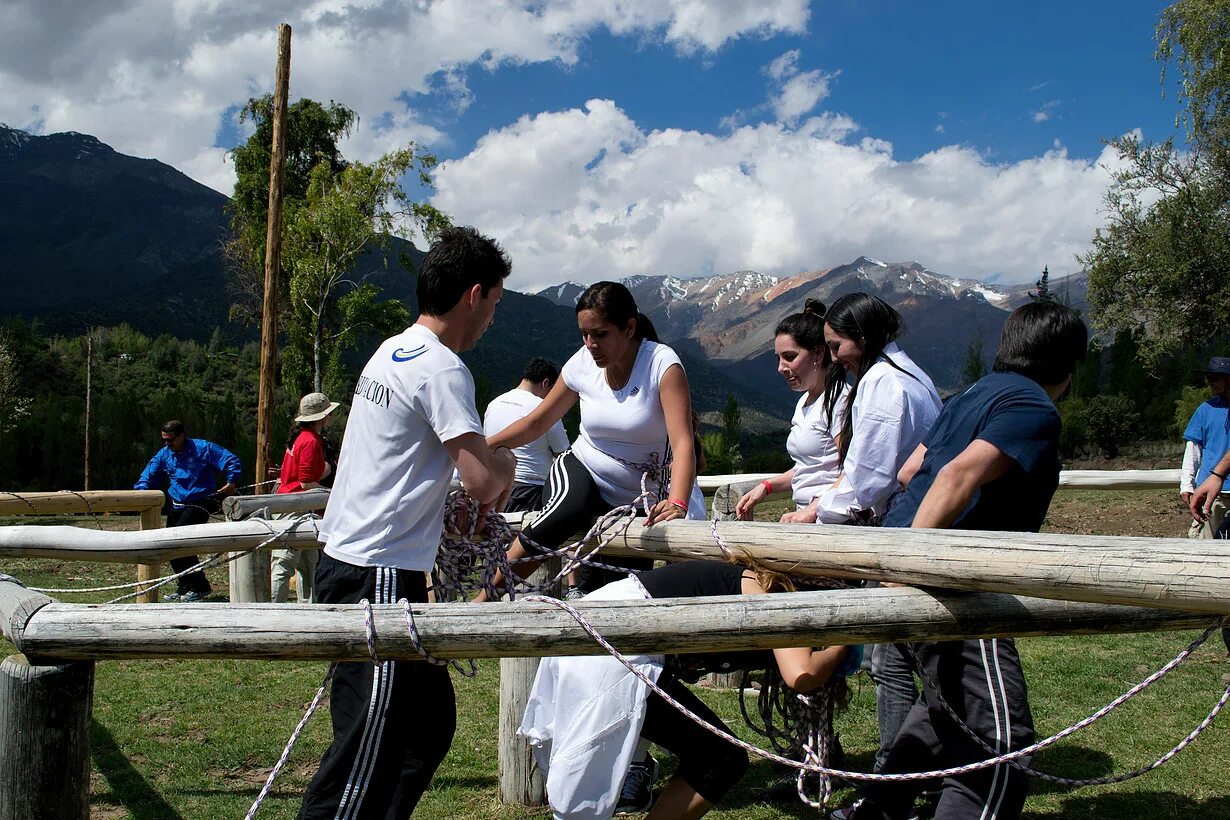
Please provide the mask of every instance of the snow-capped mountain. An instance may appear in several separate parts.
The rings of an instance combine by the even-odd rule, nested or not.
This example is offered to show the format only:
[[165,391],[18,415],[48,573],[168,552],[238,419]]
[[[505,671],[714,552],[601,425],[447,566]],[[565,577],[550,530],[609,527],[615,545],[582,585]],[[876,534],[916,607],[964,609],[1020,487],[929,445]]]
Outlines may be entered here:
[[[746,382],[764,390],[780,388],[772,362],[773,331],[780,319],[801,309],[806,298],[816,298],[827,305],[846,294],[863,290],[879,296],[901,311],[907,327],[901,343],[941,386],[956,387],[965,352],[971,340],[981,334],[985,359],[991,360],[1006,313],[1028,298],[1026,287],[1003,288],[978,280],[951,277],[928,269],[919,261],[888,263],[864,255],[847,264],[778,278],[750,270],[690,279],[665,276],[638,275],[624,279],[642,311],[651,317],[662,339],[693,347]],[[582,286],[566,283],[537,293],[561,305],[574,305]],[[1084,303],[1084,280],[1078,275],[1063,280],[1077,308]]]

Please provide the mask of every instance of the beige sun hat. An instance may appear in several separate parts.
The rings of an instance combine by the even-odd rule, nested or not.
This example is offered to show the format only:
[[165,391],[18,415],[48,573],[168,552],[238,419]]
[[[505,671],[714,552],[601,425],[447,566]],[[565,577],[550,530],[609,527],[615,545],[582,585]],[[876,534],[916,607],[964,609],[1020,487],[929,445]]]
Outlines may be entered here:
[[323,419],[339,406],[339,402],[331,402],[325,393],[315,392],[303,396],[299,405],[299,415],[295,418],[295,422],[302,423],[311,422]]

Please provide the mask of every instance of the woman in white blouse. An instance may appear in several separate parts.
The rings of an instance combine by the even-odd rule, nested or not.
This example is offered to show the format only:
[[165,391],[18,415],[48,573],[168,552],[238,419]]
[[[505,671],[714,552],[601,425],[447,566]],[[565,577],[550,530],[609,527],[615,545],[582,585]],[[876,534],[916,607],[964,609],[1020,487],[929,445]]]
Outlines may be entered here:
[[887,510],[888,501],[898,488],[897,473],[928,432],[943,406],[931,378],[894,342],[901,330],[901,317],[888,303],[868,293],[855,293],[838,298],[826,315],[824,335],[833,359],[845,372],[848,392],[843,395],[840,380],[831,380],[824,403],[830,408],[845,407],[844,419],[837,439],[841,479],[820,496],[816,520],[822,523],[877,522]]
[[[850,392],[843,398],[830,386],[826,402],[829,406],[844,405],[847,411],[839,440],[839,460],[842,466],[842,479],[819,498],[817,522],[878,524],[899,486],[898,471],[927,435],[941,408],[941,400],[931,380],[894,341],[901,331],[901,317],[891,306],[871,294],[855,293],[839,298],[826,314],[825,337],[834,360],[844,369]],[[881,743],[876,760],[876,771],[882,766],[889,748],[917,696],[911,663],[892,643],[871,647],[872,676],[877,686],[877,719]]]
[[[840,402],[826,407],[825,396],[832,360],[824,338],[825,305],[814,299],[807,299],[802,312],[789,315],[779,323],[775,331],[774,351],[777,357],[777,369],[791,390],[802,393],[796,405],[787,442],[787,451],[795,464],[790,470],[763,481],[740,498],[736,506],[736,515],[741,520],[751,520],[754,508],[769,494],[790,489],[797,509],[781,515],[781,523],[815,523],[820,495],[832,485],[838,476],[838,447],[835,435],[842,425],[844,409]],[[845,384],[837,379],[839,394],[844,396]]]

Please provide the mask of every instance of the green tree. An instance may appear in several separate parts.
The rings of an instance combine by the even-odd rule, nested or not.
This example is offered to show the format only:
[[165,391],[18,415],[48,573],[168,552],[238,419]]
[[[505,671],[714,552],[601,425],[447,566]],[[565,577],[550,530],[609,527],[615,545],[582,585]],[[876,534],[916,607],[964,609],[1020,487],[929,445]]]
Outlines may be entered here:
[[1082,258],[1089,270],[1089,295],[1095,324],[1104,329],[1141,328],[1148,343],[1140,346],[1139,355],[1149,367],[1190,344],[1203,344],[1216,329],[1230,324],[1230,48],[1230,0],[1181,0],[1165,9],[1158,27],[1156,57],[1162,64],[1163,81],[1171,70],[1178,72],[1178,123],[1186,132],[1187,146],[1177,149],[1173,137],[1155,145],[1132,134],[1110,141],[1124,159],[1124,167],[1115,173],[1105,199],[1109,216],[1106,225],[1095,233],[1090,251]]
[[8,339],[0,334],[0,437],[16,428],[19,422],[29,415],[32,399],[24,394],[21,382],[19,366],[10,346]]
[[1139,416],[1128,397],[1116,394],[1093,396],[1084,400],[1083,417],[1084,427],[1090,443],[1098,447],[1110,458],[1117,457],[1121,446],[1128,441],[1138,438],[1137,423]]
[[287,340],[282,379],[288,388],[339,391],[344,353],[357,347],[364,333],[388,334],[408,325],[410,311],[397,300],[381,301],[379,288],[354,273],[361,257],[373,247],[387,247],[391,236],[405,236],[413,226],[430,238],[449,223],[444,215],[429,204],[411,201],[399,182],[403,175],[416,171],[425,184],[436,158],[416,151],[414,145],[388,154],[371,164],[354,162],[335,174],[331,164],[323,161],[313,169],[304,201],[292,204],[286,217],[283,262],[289,276],[290,305],[286,325]]
[[976,382],[988,373],[984,358],[984,344],[982,332],[978,329],[967,345],[961,372],[962,386],[967,386]]
[[[240,112],[240,122],[252,121],[254,128],[252,135],[228,154],[236,170],[236,186],[227,208],[231,220],[232,236],[223,249],[230,265],[231,317],[252,324],[258,323],[262,315],[265,247],[268,208],[269,170],[272,148],[272,94],[250,99]],[[313,169],[324,163],[336,175],[348,165],[338,147],[338,142],[351,132],[358,119],[354,111],[333,101],[325,105],[304,97],[288,106],[286,121],[286,159],[283,177],[283,204],[287,210],[306,199]],[[281,308],[285,310],[286,282],[282,276]]]
[[723,441],[724,458],[729,462],[730,473],[741,472],[743,460],[740,444],[742,430],[741,425],[741,412],[737,401],[733,394],[728,394],[722,411],[722,430],[720,434]]
[[1038,301],[1054,301],[1054,296],[1049,286],[1049,267],[1045,265],[1041,276],[1036,282],[1036,292],[1031,290],[1028,294],[1031,300]]
[[1192,417],[1201,404],[1210,398],[1210,393],[1207,387],[1199,386],[1185,386],[1178,398],[1174,402],[1174,428],[1180,436],[1184,433]]

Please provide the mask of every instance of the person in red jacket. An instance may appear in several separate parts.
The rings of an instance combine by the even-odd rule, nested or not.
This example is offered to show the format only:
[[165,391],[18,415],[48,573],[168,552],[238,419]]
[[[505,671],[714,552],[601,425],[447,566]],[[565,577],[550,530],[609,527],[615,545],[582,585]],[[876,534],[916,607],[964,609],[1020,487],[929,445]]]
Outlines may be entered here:
[[[302,397],[281,466],[280,480],[277,493],[291,493],[323,488],[322,482],[333,470],[326,457],[326,446],[321,434],[339,403],[330,401],[324,393],[315,392]],[[286,602],[289,596],[289,580],[292,575],[296,576],[298,603],[309,603],[313,602],[313,581],[319,550],[313,549],[302,550],[274,549],[271,558],[271,589],[273,602]]]

